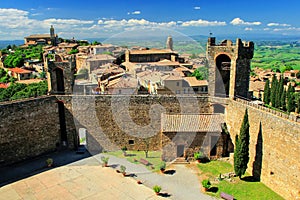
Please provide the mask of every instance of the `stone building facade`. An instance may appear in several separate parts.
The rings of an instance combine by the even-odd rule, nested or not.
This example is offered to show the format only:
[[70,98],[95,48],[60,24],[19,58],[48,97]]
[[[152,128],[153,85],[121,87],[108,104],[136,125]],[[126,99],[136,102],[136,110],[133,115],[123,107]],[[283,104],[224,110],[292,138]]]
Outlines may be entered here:
[[47,44],[55,46],[58,44],[58,35],[56,34],[55,33],[54,27],[51,24],[50,30],[50,34],[36,34],[28,36],[24,38],[24,44],[35,44],[33,45],[40,44]]
[[187,159],[193,158],[194,153],[201,151],[205,156],[211,159],[217,158],[228,155],[232,148],[228,147],[229,139],[229,135],[224,132],[223,128],[225,123],[223,114],[177,114],[163,114],[161,122],[161,132],[162,154],[162,159],[166,161],[172,161],[179,157],[183,157]]
[[47,58],[47,54],[45,54],[44,57],[44,64],[45,70],[47,74],[48,84],[48,90],[50,94],[72,94],[75,79],[76,65],[76,60],[74,55],[72,55],[65,59],[64,57],[59,55],[55,55],[55,60],[51,61]]
[[146,62],[157,62],[165,59],[173,61],[177,61],[178,59],[178,53],[175,52],[169,49],[149,49],[145,50],[127,50],[125,53],[125,62],[141,63]]
[[210,96],[233,97],[235,96],[248,97],[249,81],[250,67],[250,63],[254,53],[254,42],[242,42],[240,38],[236,39],[236,44],[234,44],[229,40],[223,40],[220,44],[216,44],[216,38],[210,36],[207,43],[207,49],[206,53],[209,66],[209,86],[208,88]]

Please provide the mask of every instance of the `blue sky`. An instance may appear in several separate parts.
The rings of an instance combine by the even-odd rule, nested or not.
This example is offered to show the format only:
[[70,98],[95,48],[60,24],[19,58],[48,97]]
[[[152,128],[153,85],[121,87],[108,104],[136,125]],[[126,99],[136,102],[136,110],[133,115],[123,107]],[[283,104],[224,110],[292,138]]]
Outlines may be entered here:
[[126,31],[132,31],[167,28],[188,35],[207,35],[211,30],[216,36],[221,35],[256,34],[267,35],[273,34],[278,35],[300,35],[300,14],[299,10],[300,4],[300,0],[277,1],[279,0],[253,0],[249,1],[235,0],[217,0],[213,1],[205,0],[175,0],[171,1],[161,0],[100,0],[96,1],[88,0],[75,1],[63,0],[46,0],[42,1],[36,0],[2,0],[0,3],[0,40],[15,39],[23,39],[26,35],[41,33],[48,33],[50,25],[54,25],[56,32],[60,37],[69,38],[75,37],[79,39],[109,37],[109,36]]

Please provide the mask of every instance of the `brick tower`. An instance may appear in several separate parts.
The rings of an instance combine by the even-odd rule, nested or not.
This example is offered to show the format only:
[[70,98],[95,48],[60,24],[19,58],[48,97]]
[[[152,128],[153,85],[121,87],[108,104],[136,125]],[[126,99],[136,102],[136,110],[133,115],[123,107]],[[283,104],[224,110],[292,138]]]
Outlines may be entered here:
[[250,67],[251,59],[253,58],[254,48],[254,42],[243,42],[238,37],[236,40],[236,44],[234,44],[229,40],[223,40],[220,44],[216,44],[216,40],[215,37],[209,37],[208,40],[206,54],[209,66],[209,82],[208,91],[210,96],[231,97],[238,96],[247,98],[248,96],[249,85]]
[[173,51],[173,40],[171,36],[168,36],[166,44],[166,49],[169,49]]

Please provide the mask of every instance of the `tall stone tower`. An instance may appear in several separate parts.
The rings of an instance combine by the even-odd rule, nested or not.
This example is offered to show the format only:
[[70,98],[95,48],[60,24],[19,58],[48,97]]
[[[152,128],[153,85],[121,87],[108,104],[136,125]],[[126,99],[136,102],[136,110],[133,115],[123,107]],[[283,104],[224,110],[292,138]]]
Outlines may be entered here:
[[248,96],[249,85],[250,67],[251,59],[253,58],[254,50],[254,42],[243,42],[237,37],[235,45],[229,40],[223,40],[220,44],[216,44],[216,40],[215,37],[209,37],[208,40],[206,54],[209,66],[209,80],[208,91],[210,96],[231,97],[238,96],[247,98]]
[[48,86],[48,92],[51,94],[72,94],[73,92],[73,88],[75,79],[76,63],[75,55],[72,55],[65,60],[62,56],[56,54],[55,56],[55,60],[51,61],[47,58],[47,54],[44,54],[44,63],[45,71],[47,72]]
[[173,51],[173,41],[171,36],[168,36],[166,44],[166,49],[169,49]]
[[50,30],[51,45],[56,46],[56,38],[54,29],[53,25],[51,25]]

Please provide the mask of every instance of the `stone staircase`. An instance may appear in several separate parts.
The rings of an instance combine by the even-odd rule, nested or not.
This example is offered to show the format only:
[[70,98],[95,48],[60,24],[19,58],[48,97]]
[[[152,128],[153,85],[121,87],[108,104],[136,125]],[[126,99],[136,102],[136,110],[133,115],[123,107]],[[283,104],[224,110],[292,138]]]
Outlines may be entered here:
[[173,162],[172,160],[172,164],[189,164],[189,163],[186,159],[182,157],[180,157],[176,158]]

